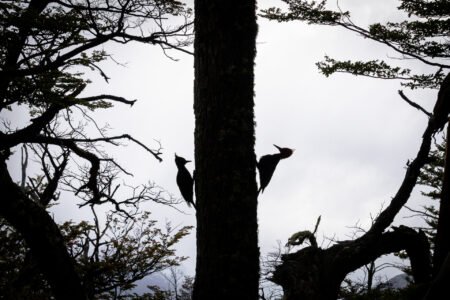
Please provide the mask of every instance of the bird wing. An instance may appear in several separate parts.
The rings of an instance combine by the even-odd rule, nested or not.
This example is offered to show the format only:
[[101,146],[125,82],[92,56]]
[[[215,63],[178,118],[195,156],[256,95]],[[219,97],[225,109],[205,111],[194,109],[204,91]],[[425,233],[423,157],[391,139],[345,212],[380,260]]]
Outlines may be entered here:
[[271,155],[266,155],[261,157],[257,165],[259,171],[260,183],[260,190],[263,191],[266,187],[270,181],[278,163],[280,161],[280,157],[279,154],[269,154]]
[[181,193],[183,197],[189,204],[193,203],[193,180],[189,172],[186,168],[181,168],[178,173],[176,179]]

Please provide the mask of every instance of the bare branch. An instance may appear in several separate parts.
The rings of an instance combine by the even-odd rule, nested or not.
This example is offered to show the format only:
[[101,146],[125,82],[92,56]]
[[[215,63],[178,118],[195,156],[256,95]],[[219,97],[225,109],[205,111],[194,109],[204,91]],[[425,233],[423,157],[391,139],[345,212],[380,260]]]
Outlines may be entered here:
[[81,105],[83,101],[84,102],[91,102],[101,100],[108,100],[125,103],[125,104],[129,104],[132,107],[137,100],[128,100],[122,97],[120,97],[112,95],[102,94],[102,95],[87,97],[82,98],[78,98],[76,101],[82,102],[80,103]]
[[161,148],[157,150],[152,150],[139,141],[135,139],[128,134],[123,134],[119,136],[106,137],[89,139],[71,139],[67,141],[78,142],[83,142],[89,143],[102,141],[105,142],[113,143],[114,140],[124,139],[128,139],[139,145],[153,155],[158,161],[162,162],[162,158],[159,156],[163,153],[160,152]]
[[349,30],[360,34],[364,37],[372,40],[386,45],[402,55],[408,56],[418,60],[428,65],[437,67],[442,68],[450,68],[450,65],[443,64],[430,61],[419,55],[414,53],[408,52],[403,50],[393,43],[389,42],[388,40],[379,38],[375,38],[366,30],[358,26],[353,23],[337,22],[335,23]]
[[26,144],[24,144],[21,149],[21,175],[22,175],[21,179],[21,183],[20,185],[23,191],[25,189],[26,179],[26,171],[28,164],[28,152]]
[[[52,199],[56,200],[59,195],[55,192],[57,192],[58,184],[60,180],[67,165],[69,156],[70,155],[70,151],[65,151],[62,155],[62,161],[58,166],[54,165],[54,172],[52,177],[48,178],[48,182],[46,187],[42,193],[40,195],[40,200],[41,204],[45,207],[49,204]],[[50,153],[48,157],[51,157]]]
[[430,214],[425,211],[421,211],[413,209],[406,205],[404,207],[408,210],[416,214],[411,217],[419,216],[426,217],[434,220],[438,220],[438,217],[435,215]]
[[422,143],[416,157],[408,166],[403,181],[396,194],[392,199],[388,207],[382,211],[373,223],[371,227],[365,236],[369,234],[380,234],[390,225],[401,208],[405,205],[409,198],[412,191],[415,186],[422,167],[426,164],[431,147],[431,143],[435,125],[431,121],[429,121],[422,138]]
[[402,99],[404,100],[413,107],[421,111],[427,115],[429,117],[433,116],[432,115],[431,113],[427,111],[418,104],[414,102],[408,98],[406,96],[403,92],[404,91],[400,90],[398,92]]

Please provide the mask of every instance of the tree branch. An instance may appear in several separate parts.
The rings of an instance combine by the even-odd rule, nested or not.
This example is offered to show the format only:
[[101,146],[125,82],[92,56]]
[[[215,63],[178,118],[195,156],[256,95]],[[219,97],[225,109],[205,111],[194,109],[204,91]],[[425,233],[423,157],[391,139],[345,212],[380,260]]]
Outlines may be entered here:
[[[49,204],[52,199],[57,199],[56,192],[58,187],[59,180],[60,180],[67,165],[70,152],[67,151],[62,154],[63,159],[62,161],[58,166],[54,165],[54,172],[52,177],[47,179],[48,180],[47,185],[42,193],[39,195],[41,204],[45,207]],[[51,155],[49,154],[48,154],[50,158],[51,160]]]
[[87,299],[85,292],[80,279],[75,269],[75,264],[69,255],[62,236],[57,226],[45,210],[36,203],[29,199],[13,181],[8,172],[6,164],[3,160],[0,160],[0,189],[2,192],[2,197],[0,197],[0,215],[8,221],[24,238],[28,245],[32,250],[33,256],[37,259],[40,269],[46,277],[52,288],[56,299],[78,300]]
[[32,119],[32,123],[26,127],[15,132],[11,134],[5,134],[0,131],[0,141],[1,149],[11,148],[21,143],[26,143],[28,139],[33,137],[39,134],[57,114],[63,107],[59,105],[51,105],[42,115],[34,119]]
[[163,161],[161,157],[159,156],[163,153],[160,152],[161,149],[156,150],[156,151],[149,148],[145,145],[128,134],[123,134],[119,136],[105,137],[89,139],[67,139],[67,141],[77,142],[88,143],[97,142],[101,141],[105,142],[114,143],[111,141],[122,139],[127,139],[137,144],[153,155],[159,162]]
[[79,104],[83,104],[83,102],[91,102],[101,100],[109,100],[123,103],[133,106],[137,99],[133,100],[128,100],[122,97],[120,97],[112,95],[102,94],[103,95],[92,96],[90,97],[78,98],[74,101],[79,102],[77,101],[82,102]]
[[414,102],[407,98],[405,94],[404,94],[402,90],[399,90],[398,92],[402,99],[404,100],[413,107],[421,111],[427,115],[429,117],[433,116],[432,115],[431,113],[427,111],[418,104]]
[[400,210],[407,202],[413,189],[415,186],[420,173],[420,169],[427,163],[428,157],[430,150],[434,127],[431,122],[429,122],[423,135],[422,142],[418,153],[416,157],[408,166],[402,183],[396,194],[392,199],[388,207],[381,212],[372,225],[367,234],[380,234],[392,223],[395,217]]

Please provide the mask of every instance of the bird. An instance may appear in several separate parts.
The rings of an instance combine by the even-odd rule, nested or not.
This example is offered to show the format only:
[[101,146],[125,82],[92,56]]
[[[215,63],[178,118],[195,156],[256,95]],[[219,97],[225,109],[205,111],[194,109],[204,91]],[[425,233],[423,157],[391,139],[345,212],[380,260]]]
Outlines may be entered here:
[[279,153],[273,154],[263,155],[257,163],[257,167],[259,172],[260,183],[260,187],[258,191],[258,195],[261,191],[261,194],[267,186],[270,181],[277,166],[280,160],[290,157],[296,149],[282,148],[276,145],[274,145],[279,151]]
[[176,180],[178,186],[182,196],[190,208],[191,204],[194,208],[196,208],[195,204],[193,200],[193,187],[194,181],[191,175],[184,164],[192,162],[184,158],[179,156],[175,153],[175,163],[178,169]]

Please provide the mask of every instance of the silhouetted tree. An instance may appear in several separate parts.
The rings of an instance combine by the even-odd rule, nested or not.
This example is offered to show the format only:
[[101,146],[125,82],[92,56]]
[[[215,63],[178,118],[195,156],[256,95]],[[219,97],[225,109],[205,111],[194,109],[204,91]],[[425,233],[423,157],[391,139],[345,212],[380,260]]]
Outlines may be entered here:
[[[391,22],[384,24],[373,24],[366,28],[360,27],[350,19],[350,13],[346,11],[335,11],[328,9],[327,1],[283,0],[287,5],[287,11],[277,8],[271,8],[263,11],[261,16],[281,22],[296,20],[306,21],[311,24],[317,24],[343,27],[366,38],[382,43],[405,58],[415,59],[431,67],[436,67],[435,71],[429,74],[414,74],[410,69],[393,66],[383,60],[359,61],[339,61],[326,56],[324,61],[317,64],[320,71],[327,76],[339,72],[384,79],[397,79],[402,81],[402,85],[411,89],[420,88],[439,88],[438,96],[433,111],[429,112],[406,96],[403,91],[399,91],[400,96],[409,104],[426,114],[430,119],[424,131],[420,148],[417,155],[408,166],[403,182],[388,206],[384,209],[366,233],[357,239],[339,242],[328,249],[309,247],[283,257],[283,263],[276,270],[273,279],[284,287],[286,299],[336,299],[336,292],[346,274],[382,255],[406,249],[411,260],[412,272],[416,284],[429,284],[431,278],[431,266],[428,242],[423,232],[417,232],[404,226],[397,227],[390,231],[386,231],[402,207],[406,204],[417,181],[421,169],[428,161],[432,137],[442,129],[448,121],[450,97],[448,91],[450,87],[450,76],[444,70],[450,68],[446,61],[450,56],[450,50],[447,37],[449,29],[450,6],[447,1],[401,0],[399,8],[408,14],[403,22]],[[439,218],[449,219],[450,214]],[[415,295],[424,295],[423,290]]]
[[[93,208],[94,218],[93,224],[85,221],[77,223],[67,221],[59,226],[70,256],[77,262],[77,270],[91,299],[124,299],[130,295],[130,290],[136,286],[136,282],[150,275],[178,265],[186,258],[176,256],[174,248],[180,240],[189,233],[191,227],[184,227],[174,231],[169,224],[165,229],[156,228],[156,221],[149,219],[150,214],[138,212],[131,218],[121,215],[116,212],[109,212],[104,222],[100,222]],[[52,293],[49,286],[32,257],[33,253],[29,249],[19,234],[5,222],[0,222],[0,299],[52,299]]]
[[435,143],[434,149],[430,152],[429,161],[421,170],[418,180],[418,184],[427,187],[427,191],[422,191],[421,193],[432,201],[423,206],[421,210],[414,209],[407,207],[410,211],[417,214],[423,218],[427,226],[421,228],[426,233],[429,238],[432,249],[434,249],[434,240],[436,235],[436,231],[439,212],[439,208],[436,202],[438,202],[440,198],[442,189],[445,159],[446,146],[446,142],[444,139],[441,143]]
[[[76,270],[74,261],[67,252],[64,238],[59,229],[45,209],[45,204],[56,199],[61,184],[81,200],[83,205],[94,205],[108,202],[126,215],[126,206],[132,207],[140,199],[153,199],[148,187],[134,188],[130,197],[118,197],[119,185],[114,182],[121,171],[130,174],[100,148],[102,143],[117,145],[121,141],[131,141],[136,143],[160,161],[160,149],[150,149],[129,135],[109,136],[101,127],[97,132],[98,136],[90,137],[83,128],[87,122],[95,129],[97,125],[89,114],[89,110],[111,107],[113,102],[131,105],[136,101],[113,95],[81,95],[90,81],[83,73],[83,69],[98,71],[104,79],[108,80],[99,63],[109,58],[108,53],[98,47],[108,42],[124,43],[137,42],[162,46],[163,50],[174,49],[185,51],[181,48],[189,43],[189,11],[180,2],[172,0],[162,1],[145,0],[111,1],[64,0],[58,1],[40,0],[15,1],[0,1],[0,111],[28,111],[29,119],[22,123],[4,121],[0,126],[0,188],[2,195],[0,202],[0,214],[24,239],[39,267],[57,299],[86,299],[86,291]],[[18,167],[7,164],[7,160],[20,145],[31,145],[39,152],[38,159],[42,173],[37,181],[29,183],[33,190],[26,190],[12,178],[11,169]],[[170,17],[181,18],[179,25],[166,26],[165,21]]]
[[450,254],[450,189],[450,138],[449,140],[450,132],[450,125],[447,128],[447,136],[444,166],[444,172],[442,182],[442,188],[440,194],[440,199],[439,214],[437,224],[436,236],[434,242],[433,269],[433,275],[437,276],[445,260]]
[[257,30],[254,0],[221,0],[215,1],[195,0],[195,26],[194,56],[195,75],[194,92],[195,134],[195,186],[197,211],[197,261],[193,300],[228,299],[256,300],[258,296],[259,264],[259,254],[257,228],[257,208],[256,157],[254,151],[255,134],[253,101],[255,44]]

